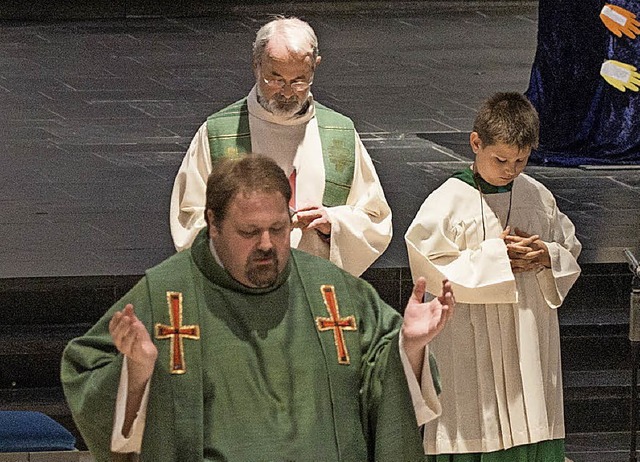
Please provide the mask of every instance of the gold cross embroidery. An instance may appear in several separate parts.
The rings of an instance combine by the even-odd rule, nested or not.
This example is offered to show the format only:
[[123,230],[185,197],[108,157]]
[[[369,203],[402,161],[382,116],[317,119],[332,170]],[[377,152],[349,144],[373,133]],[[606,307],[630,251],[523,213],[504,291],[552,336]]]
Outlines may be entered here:
[[170,370],[171,374],[183,374],[187,371],[184,356],[183,338],[200,340],[200,330],[198,325],[182,326],[182,313],[183,315],[182,293],[168,291],[167,298],[171,325],[165,325],[158,323],[155,326],[155,339],[170,339],[170,347],[171,351],[170,360]]
[[316,317],[316,324],[319,331],[333,330],[334,340],[336,347],[338,359],[338,363],[347,365],[350,364],[350,359],[344,338],[343,331],[357,331],[355,316],[351,315],[344,318],[340,318],[338,303],[335,293],[335,289],[333,285],[321,285],[321,291],[325,305],[330,315],[330,318],[322,317]]

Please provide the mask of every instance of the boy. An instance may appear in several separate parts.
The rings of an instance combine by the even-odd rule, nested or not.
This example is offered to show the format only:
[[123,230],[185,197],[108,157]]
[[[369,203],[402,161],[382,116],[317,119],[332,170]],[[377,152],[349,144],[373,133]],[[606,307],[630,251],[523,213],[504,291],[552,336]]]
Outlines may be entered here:
[[477,114],[469,141],[476,157],[472,166],[455,174],[426,199],[405,236],[413,278],[427,277],[429,293],[438,294],[436,283],[444,279],[451,281],[457,304],[456,314],[431,346],[439,365],[442,382],[442,415],[426,427],[424,445],[430,461],[525,461],[564,462],[564,428],[559,329],[556,311],[581,272],[576,259],[581,248],[570,220],[558,210],[554,197],[541,183],[522,173],[532,149],[537,146],[539,123],[536,111],[525,97],[517,93],[498,93],[484,103]]

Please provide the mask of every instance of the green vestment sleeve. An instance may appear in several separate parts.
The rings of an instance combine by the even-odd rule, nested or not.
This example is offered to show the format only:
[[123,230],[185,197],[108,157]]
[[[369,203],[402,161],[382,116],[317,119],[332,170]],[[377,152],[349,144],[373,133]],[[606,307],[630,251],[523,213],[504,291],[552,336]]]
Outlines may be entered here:
[[116,304],[82,337],[72,340],[65,349],[61,366],[61,378],[66,398],[77,426],[81,432],[86,444],[97,462],[106,462],[112,460],[110,454],[110,444],[113,425],[113,417],[123,358],[113,344],[108,329],[109,322],[116,310],[122,310],[127,303],[133,303],[137,312],[143,312],[149,305],[147,285],[143,279],[121,300]]

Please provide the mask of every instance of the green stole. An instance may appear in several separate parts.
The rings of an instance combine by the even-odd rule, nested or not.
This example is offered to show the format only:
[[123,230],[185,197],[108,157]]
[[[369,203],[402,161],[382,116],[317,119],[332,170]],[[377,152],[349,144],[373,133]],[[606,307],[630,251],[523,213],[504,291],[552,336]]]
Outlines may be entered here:
[[454,173],[451,177],[462,181],[475,189],[480,189],[483,194],[493,194],[507,192],[511,191],[513,186],[513,181],[504,186],[495,186],[489,183],[478,174],[474,174],[473,170],[469,167],[461,171]]
[[[353,368],[363,368],[360,332],[345,332],[344,339],[352,362],[348,366],[339,364],[336,357],[336,346],[333,333],[316,331],[321,347],[326,368],[329,391],[333,404],[333,426],[340,460],[351,461],[363,460],[364,443],[376,461],[394,462],[401,453],[405,460],[422,460],[423,450],[407,385],[399,355],[398,332],[400,325],[398,320],[395,329],[387,334],[389,343],[378,359],[386,364],[371,378],[365,377],[363,381],[375,380],[376,385],[370,387],[353,380]],[[203,450],[204,394],[203,385],[201,340],[184,339],[183,343],[187,372],[183,374],[170,374],[169,368],[171,352],[167,341],[154,339],[158,348],[158,357],[152,381],[141,460],[185,462],[204,459]],[[205,232],[200,232],[190,251],[180,252],[170,259],[173,263],[151,269],[146,274],[151,302],[154,323],[170,324],[166,291],[182,292],[184,303],[182,325],[199,325],[203,309],[207,309],[203,294],[201,279],[193,275],[199,271],[197,260],[211,259]],[[343,272],[324,261],[292,249],[289,281],[300,281],[314,319],[329,316],[319,287],[324,284],[332,284],[339,299],[340,318],[358,314]],[[362,433],[376,435],[373,441],[362,441]],[[317,270],[309,271],[309,259],[315,259],[311,264],[318,265]],[[360,386],[364,391],[362,409],[359,404]],[[362,426],[355,420],[355,416],[361,416]],[[303,267],[298,268],[298,261],[304,262]],[[358,329],[364,328],[358,318]],[[164,380],[153,380],[161,375]],[[167,435],[167,427],[173,430]]]
[[[355,166],[355,131],[353,122],[348,118],[316,102],[314,102],[315,112],[318,123],[325,171],[325,187],[323,197],[323,206],[332,207],[346,204],[347,199],[352,183]],[[244,98],[208,117],[207,126],[210,149],[212,160],[222,157],[236,157],[252,152],[247,98]]]

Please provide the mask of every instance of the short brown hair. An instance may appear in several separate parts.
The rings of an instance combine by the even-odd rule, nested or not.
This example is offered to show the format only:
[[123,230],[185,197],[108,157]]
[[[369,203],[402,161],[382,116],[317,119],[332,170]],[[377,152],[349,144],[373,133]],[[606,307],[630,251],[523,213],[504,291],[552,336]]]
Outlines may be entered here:
[[206,216],[207,210],[212,210],[217,225],[224,220],[230,201],[239,193],[264,192],[269,193],[280,192],[287,204],[291,197],[291,188],[288,180],[283,170],[269,157],[250,154],[239,158],[221,158],[214,161],[212,171],[208,177],[206,195],[205,221],[209,224]]
[[525,96],[516,92],[501,92],[492,96],[481,105],[474,122],[473,129],[478,135],[483,144],[488,146],[502,143],[512,146],[516,146],[520,149],[527,148],[537,148],[539,139],[539,118],[536,110]]

